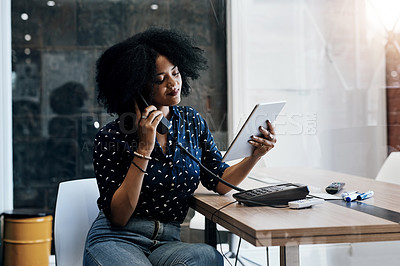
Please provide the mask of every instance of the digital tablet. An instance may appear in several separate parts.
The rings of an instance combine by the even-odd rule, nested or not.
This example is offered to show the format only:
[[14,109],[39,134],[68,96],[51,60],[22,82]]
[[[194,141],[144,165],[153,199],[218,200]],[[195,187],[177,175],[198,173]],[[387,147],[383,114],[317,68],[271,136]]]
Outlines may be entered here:
[[281,101],[279,102],[263,103],[255,105],[251,113],[242,127],[226,152],[222,160],[224,162],[238,159],[250,156],[253,152],[254,148],[248,141],[252,135],[258,136],[262,134],[259,130],[259,126],[267,127],[266,122],[268,119],[272,124],[279,114],[286,103],[286,101]]

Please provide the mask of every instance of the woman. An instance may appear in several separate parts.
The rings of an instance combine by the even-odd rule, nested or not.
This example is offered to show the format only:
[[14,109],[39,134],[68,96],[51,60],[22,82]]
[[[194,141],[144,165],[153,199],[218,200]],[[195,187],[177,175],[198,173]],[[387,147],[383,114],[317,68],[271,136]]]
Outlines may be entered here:
[[[100,212],[88,234],[84,257],[84,265],[223,265],[222,256],[210,245],[184,243],[180,241],[180,225],[188,212],[188,201],[193,194],[200,182],[207,188],[222,195],[231,190],[214,177],[202,171],[197,163],[181,150],[179,143],[205,166],[226,181],[235,185],[240,183],[264,154],[274,147],[276,141],[272,125],[268,122],[268,129],[260,128],[263,137],[253,136],[250,142],[255,148],[251,156],[232,166],[224,163],[205,121],[193,108],[178,105],[181,100],[181,95],[189,95],[189,79],[198,79],[200,71],[206,69],[206,60],[201,49],[195,47],[189,38],[170,30],[150,29],[113,46],[104,52],[97,62],[97,72],[98,98],[110,114],[117,114],[118,118],[101,129],[96,136],[93,162],[100,193],[98,204]],[[157,127],[163,117],[169,121],[168,134],[157,133]],[[151,105],[142,107],[139,92]]]

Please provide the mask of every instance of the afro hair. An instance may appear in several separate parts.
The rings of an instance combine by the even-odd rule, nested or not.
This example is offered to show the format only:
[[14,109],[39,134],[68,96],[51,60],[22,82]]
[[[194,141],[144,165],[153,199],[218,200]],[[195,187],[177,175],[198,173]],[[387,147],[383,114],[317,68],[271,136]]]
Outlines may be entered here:
[[143,92],[147,95],[146,89],[154,82],[156,71],[156,67],[155,63],[158,56],[162,55],[168,58],[174,65],[178,66],[182,79],[182,87],[181,92],[183,96],[187,96],[190,92],[189,78],[193,80],[197,79],[201,70],[207,69],[207,61],[204,55],[204,51],[194,45],[193,40],[186,35],[177,31],[157,28],[152,28],[140,33],[136,34],[130,38],[114,45],[105,51],[100,57],[97,62],[97,68],[96,79],[99,103],[103,104],[108,113],[121,115],[126,112],[134,112],[134,102],[138,92]]

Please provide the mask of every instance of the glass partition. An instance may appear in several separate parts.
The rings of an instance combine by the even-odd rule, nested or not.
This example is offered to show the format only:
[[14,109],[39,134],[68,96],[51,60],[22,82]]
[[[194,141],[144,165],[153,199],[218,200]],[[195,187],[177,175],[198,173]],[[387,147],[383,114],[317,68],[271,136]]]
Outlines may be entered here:
[[[229,132],[232,138],[256,102],[287,100],[287,103],[276,122],[279,139],[277,147],[265,161],[269,166],[308,166],[334,170],[374,178],[389,152],[399,150],[398,134],[396,130],[399,126],[394,117],[399,114],[395,106],[400,104],[398,97],[394,97],[398,91],[398,60],[397,30],[399,14],[391,11],[397,4],[393,1],[232,1],[230,10],[232,14],[230,31],[232,40],[230,53],[232,62],[232,83],[230,105],[232,123]],[[387,110],[390,118],[387,125]],[[391,95],[387,102],[386,95]]]
[[[398,1],[360,0],[349,1],[333,0],[326,1],[310,0],[269,0],[263,1],[229,1],[228,31],[230,40],[228,52],[232,70],[228,76],[230,87],[228,108],[231,112],[229,118],[229,137],[233,138],[256,103],[286,100],[286,105],[276,120],[277,142],[274,149],[263,158],[264,169],[255,177],[267,183],[295,180],[305,184],[315,172],[330,170],[326,172],[327,180],[321,182],[323,175],[316,175],[309,184],[312,193],[324,192],[330,182],[339,182],[347,173],[354,176],[347,181],[344,191],[351,188],[368,190],[367,182],[373,182],[390,152],[400,151],[399,111],[400,103],[399,96],[399,29],[400,12]],[[356,223],[350,229],[354,236],[349,242],[335,240],[330,245],[327,236],[324,240],[327,245],[318,245],[319,232],[311,233],[312,237],[296,237],[298,227],[304,227],[321,217],[314,230],[323,227],[324,219],[347,221],[345,216],[328,218],[335,208],[328,202],[323,208],[313,207],[314,214],[307,217],[308,211],[299,212],[295,223],[288,222],[285,234],[294,236],[286,238],[286,246],[268,248],[266,258],[256,257],[254,249],[240,251],[242,256],[264,265],[280,265],[284,251],[299,244],[296,256],[299,260],[289,265],[376,265],[382,263],[386,265],[397,265],[399,260],[398,250],[400,241],[362,242],[362,232]],[[394,202],[389,199],[385,204],[380,200],[388,193],[399,190],[397,185],[377,182],[376,187],[386,188],[368,201],[351,203],[347,206],[377,206],[392,209]],[[399,177],[388,161],[385,173],[393,172],[380,181],[399,182]],[[345,234],[342,227],[339,225],[331,231],[327,228],[320,231],[323,236],[336,232]],[[354,211],[348,222],[365,213]],[[388,234],[388,240],[398,240],[396,233]],[[274,209],[265,220],[265,224],[274,218]],[[366,222],[378,215],[370,212],[371,216],[365,216]],[[381,223],[391,223],[384,216]],[[367,177],[355,182],[356,176]],[[270,238],[266,237],[269,241],[276,232],[272,230]],[[289,211],[281,215],[289,215],[293,213]],[[278,181],[270,178],[282,177]],[[323,210],[328,210],[322,217]],[[264,254],[260,247],[259,254]],[[339,203],[345,202],[339,198]]]

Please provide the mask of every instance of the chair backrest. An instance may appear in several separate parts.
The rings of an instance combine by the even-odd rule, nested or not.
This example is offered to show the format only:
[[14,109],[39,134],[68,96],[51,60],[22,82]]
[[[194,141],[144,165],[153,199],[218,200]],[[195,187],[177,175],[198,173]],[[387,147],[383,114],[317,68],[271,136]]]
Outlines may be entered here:
[[99,196],[99,193],[95,177],[94,178],[81,179],[63,182],[59,184],[58,192],[55,211],[55,221],[54,230],[55,246],[56,262],[57,266],[69,266],[82,265],[83,253],[87,234],[93,222],[98,214],[98,209],[96,201]]
[[386,159],[380,169],[376,177],[376,180],[388,182],[398,184],[400,184],[400,152],[391,152],[389,156]]

